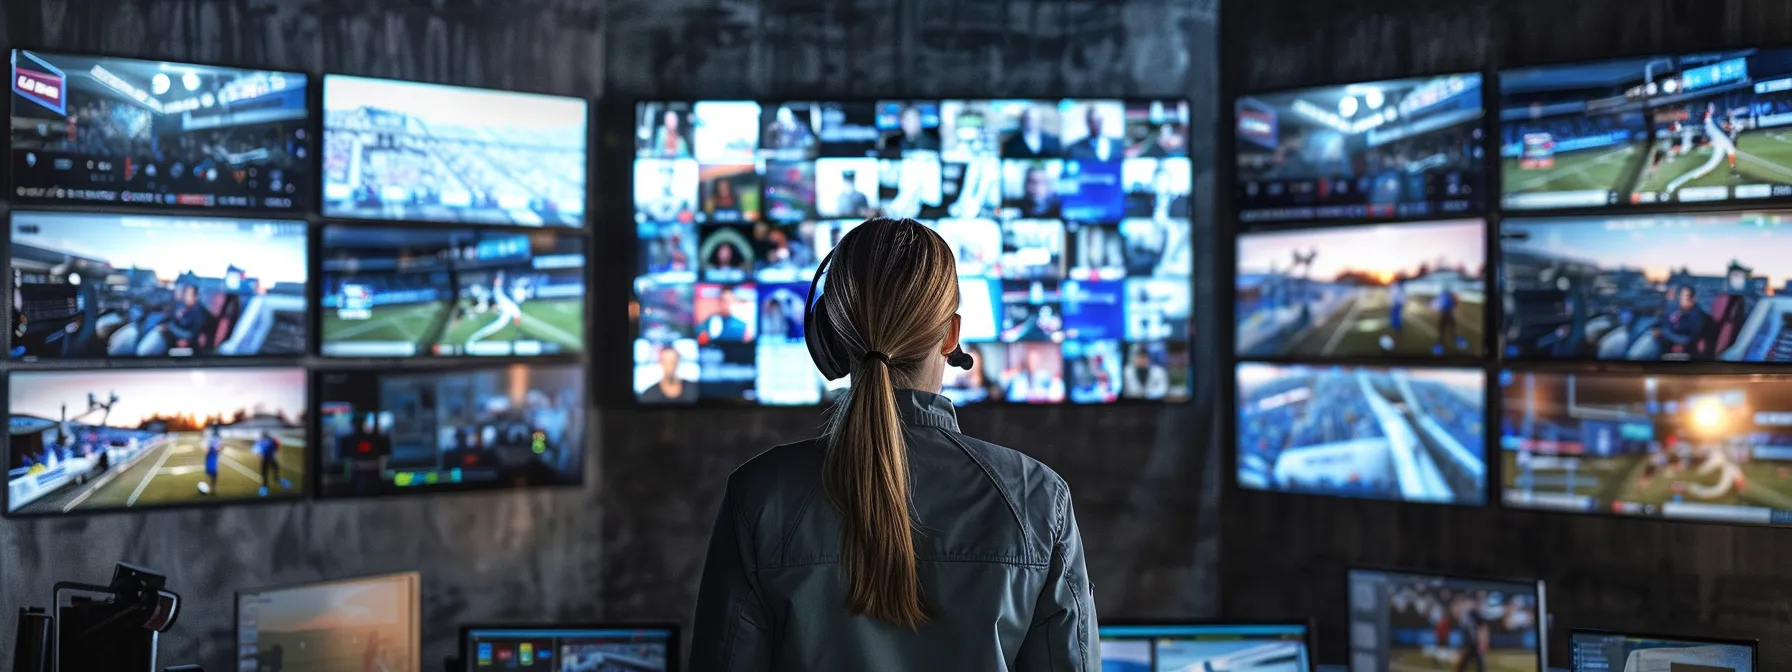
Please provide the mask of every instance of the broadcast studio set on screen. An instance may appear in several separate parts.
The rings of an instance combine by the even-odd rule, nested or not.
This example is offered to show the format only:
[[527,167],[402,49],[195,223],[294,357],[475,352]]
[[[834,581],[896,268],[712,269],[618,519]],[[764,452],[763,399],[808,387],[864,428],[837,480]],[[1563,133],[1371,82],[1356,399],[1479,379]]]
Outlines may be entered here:
[[[958,258],[963,343],[976,365],[947,371],[943,394],[958,406],[1191,404],[1194,277],[1216,277],[1223,328],[1218,411],[1226,488],[1235,491],[1750,526],[1792,524],[1792,380],[1762,367],[1792,360],[1792,276],[1770,270],[1792,257],[1791,215],[1747,204],[1791,195],[1792,49],[1755,49],[1553,64],[1229,95],[1217,129],[1193,126],[1189,99],[1063,98],[604,101],[315,72],[287,72],[11,48],[8,250],[12,306],[3,370],[8,408],[6,519],[155,515],[152,510],[551,487],[585,488],[599,386],[592,362],[617,359],[630,406],[823,406],[847,384],[816,372],[802,324],[820,262],[852,228],[872,216],[915,218],[938,232]],[[183,608],[234,613],[234,668],[243,672],[482,670],[678,671],[690,635],[675,623],[424,623],[428,573],[345,576],[299,585],[234,585],[235,604],[188,605],[161,570],[120,558],[115,573],[33,588],[10,643],[16,671],[199,670],[156,658],[159,635],[179,628]],[[1339,574],[1336,612],[1261,619],[1101,620],[1101,670],[1223,672],[1757,672],[1758,642],[1726,632],[1639,633],[1553,619],[1544,581],[1428,568],[1358,567]],[[1193,197],[1192,135],[1209,132],[1223,149],[1226,241],[1192,240]],[[596,237],[589,167],[607,154],[632,169],[618,179],[633,222]],[[623,143],[596,143],[600,104],[629,107]],[[626,312],[630,331],[611,352],[589,352],[595,327]],[[420,640],[459,634],[449,660],[424,660]],[[632,266],[614,275],[588,260],[619,244]],[[1196,269],[1196,247],[1219,248],[1215,268]]]

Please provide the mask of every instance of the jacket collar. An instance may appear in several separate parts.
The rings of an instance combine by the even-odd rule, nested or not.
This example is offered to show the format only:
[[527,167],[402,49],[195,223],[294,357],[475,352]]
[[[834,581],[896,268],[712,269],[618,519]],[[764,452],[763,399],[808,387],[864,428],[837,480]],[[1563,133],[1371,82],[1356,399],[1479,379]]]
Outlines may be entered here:
[[912,389],[896,388],[894,392],[899,414],[903,424],[938,428],[953,432],[959,432],[954,406],[948,398],[940,395]]

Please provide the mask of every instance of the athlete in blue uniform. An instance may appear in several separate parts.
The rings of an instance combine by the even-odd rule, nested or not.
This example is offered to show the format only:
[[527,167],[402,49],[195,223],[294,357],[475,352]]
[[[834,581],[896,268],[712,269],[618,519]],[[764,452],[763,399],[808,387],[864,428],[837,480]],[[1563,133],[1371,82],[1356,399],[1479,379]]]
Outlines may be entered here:
[[[261,460],[260,474],[262,482],[259,493],[263,497],[267,496],[269,491],[268,484],[277,481],[283,489],[290,489],[291,483],[280,475],[280,467],[277,456],[280,445],[279,441],[271,436],[269,432],[263,431],[255,444],[255,449]],[[273,479],[268,478],[271,470]]]
[[206,443],[205,472],[209,481],[209,485],[202,483],[200,490],[202,494],[214,494],[217,486],[219,459],[222,449],[221,426],[213,425]]

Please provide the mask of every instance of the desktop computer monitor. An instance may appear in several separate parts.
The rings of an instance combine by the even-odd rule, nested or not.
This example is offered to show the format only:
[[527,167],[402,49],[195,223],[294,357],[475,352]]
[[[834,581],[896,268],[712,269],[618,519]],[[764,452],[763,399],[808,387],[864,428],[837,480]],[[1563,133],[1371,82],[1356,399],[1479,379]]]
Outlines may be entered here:
[[1350,669],[1354,672],[1385,672],[1392,670],[1420,672],[1483,669],[1507,672],[1537,672],[1544,669],[1546,618],[1545,590],[1542,581],[1484,579],[1369,569],[1351,569],[1348,579]]
[[557,624],[553,625],[462,626],[460,641],[460,655],[467,672],[493,671],[580,672],[591,670],[625,670],[641,672],[671,672],[679,669],[678,652],[679,639],[678,626],[671,624],[620,624],[576,625]]
[[1103,672],[1161,672],[1188,670],[1210,670],[1216,672],[1311,672],[1314,668],[1313,628],[1307,622],[1242,623],[1238,622],[1166,622],[1109,622],[1100,627]]
[[1731,640],[1574,629],[1570,633],[1569,651],[1571,672],[1643,672],[1651,670],[1671,670],[1675,672],[1753,672],[1757,671],[1758,643],[1752,640]]
[[327,672],[349,669],[382,669],[396,672],[421,670],[420,637],[420,574],[410,572],[238,592],[236,605],[237,669],[242,671]]

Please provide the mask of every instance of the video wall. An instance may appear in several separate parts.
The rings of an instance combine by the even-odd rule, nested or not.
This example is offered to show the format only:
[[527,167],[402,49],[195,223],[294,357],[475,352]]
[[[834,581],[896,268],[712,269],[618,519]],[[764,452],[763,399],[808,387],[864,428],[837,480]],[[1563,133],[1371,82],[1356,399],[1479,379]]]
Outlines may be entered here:
[[1193,169],[1187,154],[1189,108],[1186,100],[913,100],[782,102],[725,101],[649,102],[637,106],[633,198],[639,242],[633,300],[633,390],[642,404],[722,402],[794,405],[821,404],[847,381],[825,382],[805,348],[803,319],[811,281],[821,260],[852,227],[872,215],[920,219],[946,239],[958,256],[963,342],[977,363],[970,371],[949,370],[945,393],[956,403],[1109,403],[1123,400],[1174,401],[1189,398],[1193,250],[1189,223]]
[[1792,209],[1792,159],[1778,160],[1780,129],[1792,120],[1792,49],[1747,49],[1517,68],[1495,73],[1497,111],[1481,113],[1480,75],[1473,73],[1242,95],[1235,103],[1238,171],[1234,191],[1232,432],[1237,483],[1242,489],[1429,503],[1484,504],[1572,513],[1777,525],[1792,524],[1792,456],[1781,455],[1792,407],[1780,409],[1792,374],[1776,367],[1792,361]]
[[[29,516],[177,506],[583,483],[587,412],[586,330],[590,243],[584,232],[589,111],[583,99],[370,79],[12,50],[9,200],[10,322],[5,338],[9,431],[6,514]],[[322,112],[311,109],[313,88],[321,89]]]

